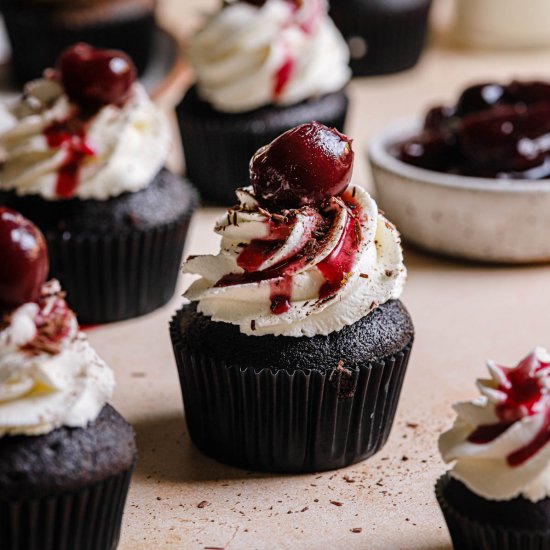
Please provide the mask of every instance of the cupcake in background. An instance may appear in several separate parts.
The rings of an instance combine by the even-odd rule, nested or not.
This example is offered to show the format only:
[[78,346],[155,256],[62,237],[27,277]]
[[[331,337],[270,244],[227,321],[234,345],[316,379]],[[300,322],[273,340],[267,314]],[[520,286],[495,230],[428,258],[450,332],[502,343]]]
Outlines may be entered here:
[[237,191],[239,202],[217,221],[215,231],[222,237],[219,255],[189,257],[183,271],[201,276],[184,294],[193,303],[184,305],[171,322],[171,335],[179,373],[189,434],[199,449],[222,462],[248,469],[285,472],[309,472],[343,467],[374,455],[385,443],[390,433],[412,345],[414,330],[411,318],[399,299],[406,275],[397,229],[379,213],[375,202],[361,187],[349,186],[353,163],[351,139],[318,123],[307,123],[287,132],[257,152],[250,163],[251,186]]
[[127,53],[134,61],[140,74],[145,70],[151,53],[155,20],[155,0],[1,0],[0,11],[4,17],[12,49],[12,69],[17,80],[21,84],[41,76],[43,71],[54,64],[57,57],[64,49],[77,42],[87,42],[97,47],[120,49]]
[[0,255],[2,262],[0,273],[0,547],[12,550],[57,550],[61,548],[101,550],[117,548],[123,511],[136,456],[133,428],[106,402],[111,398],[115,385],[113,372],[97,355],[79,328],[74,314],[67,305],[57,280],[45,282],[48,266],[46,243],[36,226],[12,210],[0,207]]
[[204,26],[191,40],[189,56],[196,75],[196,84],[190,89],[177,109],[188,176],[206,198],[222,203],[233,202],[235,187],[248,185],[248,161],[257,149],[292,127],[313,120],[343,130],[348,104],[345,88],[350,76],[348,48],[327,13],[327,0],[288,1],[284,0],[248,1],[242,0],[224,4],[223,8],[207,20]]
[[429,10],[431,5],[431,0],[331,0],[330,14],[347,41],[351,55],[351,66],[354,76],[380,75],[398,72],[414,67],[418,61],[426,42]]
[[543,348],[537,348],[514,368],[504,367],[492,362],[487,363],[491,378],[478,380],[477,385],[482,395],[474,400],[454,405],[457,415],[454,426],[440,437],[439,446],[444,461],[455,463],[450,472],[441,477],[436,486],[436,494],[446,520],[455,550],[478,548],[501,550],[526,550],[548,548],[550,543],[550,355]]
[[17,210],[37,224],[46,236],[50,253],[51,275],[59,279],[68,293],[69,302],[83,323],[102,323],[133,317],[152,311],[167,302],[173,295],[187,229],[199,195],[188,183],[164,167],[170,148],[170,131],[164,116],[149,98],[141,85],[135,81],[135,73],[131,60],[121,52],[95,49],[83,43],[65,50],[54,69],[46,77],[27,84],[20,99],[4,111],[8,127],[0,136],[4,159],[0,169],[0,203]]

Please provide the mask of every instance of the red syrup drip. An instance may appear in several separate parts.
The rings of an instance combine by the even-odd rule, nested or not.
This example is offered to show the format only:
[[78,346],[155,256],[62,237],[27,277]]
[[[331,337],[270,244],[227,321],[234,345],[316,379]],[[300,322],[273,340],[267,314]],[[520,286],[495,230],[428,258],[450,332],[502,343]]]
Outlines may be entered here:
[[550,441],[550,397],[541,380],[535,376],[537,372],[548,367],[549,363],[540,362],[531,355],[522,361],[514,369],[503,369],[506,379],[497,389],[506,394],[506,399],[496,406],[496,413],[500,420],[497,424],[482,425],[469,435],[468,441],[475,444],[487,444],[493,441],[503,433],[516,421],[522,418],[543,412],[544,416],[543,425],[535,437],[530,443],[507,456],[507,461],[510,466],[518,466],[534,456],[545,445]]
[[320,290],[319,295],[321,299],[325,299],[329,298],[335,294],[345,282],[346,278],[351,271],[362,237],[361,226],[358,218],[362,215],[362,210],[358,204],[350,197],[346,197],[347,206],[356,206],[353,214],[348,214],[348,218],[342,235],[337,245],[331,253],[321,262],[317,266],[318,270],[322,273],[326,280]]
[[273,90],[272,94],[274,99],[279,98],[286,86],[294,69],[295,63],[294,59],[289,55],[287,55],[283,63],[275,74]]
[[75,191],[78,186],[80,170],[83,162],[86,157],[94,156],[95,152],[86,144],[86,123],[75,115],[67,120],[54,122],[44,129],[43,133],[50,148],[64,148],[66,152],[66,157],[58,172],[56,186],[56,196],[63,198],[69,198],[73,196]]
[[[292,225],[276,224],[270,220],[270,234],[264,239],[253,240],[241,253],[237,259],[237,264],[244,269],[245,273],[231,273],[224,276],[216,283],[215,287],[221,287],[258,282],[269,280],[270,288],[271,311],[275,314],[279,315],[289,310],[291,301],[293,277],[308,261],[309,254],[298,254],[262,271],[257,270],[262,263],[271,257],[284,241],[280,238],[284,234],[289,235]],[[320,299],[329,298],[336,293],[343,283],[352,266],[361,238],[361,231],[358,217],[362,215],[362,208],[348,192],[344,198],[350,214],[341,238],[332,252],[317,267],[328,281],[322,286],[320,293]]]

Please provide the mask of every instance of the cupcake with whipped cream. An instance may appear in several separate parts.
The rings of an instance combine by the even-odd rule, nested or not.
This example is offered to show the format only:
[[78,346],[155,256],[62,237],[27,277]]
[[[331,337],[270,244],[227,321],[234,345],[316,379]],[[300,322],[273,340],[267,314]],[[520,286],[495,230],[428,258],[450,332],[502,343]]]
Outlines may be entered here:
[[248,185],[247,163],[256,150],[295,125],[315,120],[342,131],[345,122],[348,100],[344,89],[350,77],[349,54],[346,43],[327,14],[327,0],[275,0],[253,1],[238,0],[225,3],[223,8],[207,20],[203,28],[192,38],[189,48],[189,56],[195,71],[196,83],[188,92],[177,109],[188,176],[205,197],[221,203],[233,202],[235,187]]
[[0,207],[0,255],[3,265],[0,275],[0,547],[14,550],[36,548],[47,550],[87,548],[96,549],[116,548],[120,533],[123,510],[136,457],[136,447],[132,428],[107,402],[112,396],[115,385],[113,372],[96,353],[80,330],[75,316],[66,303],[60,285],[55,279],[45,282],[48,260],[45,240],[37,228],[22,216],[9,209]]
[[171,334],[181,382],[187,424],[191,438],[203,452],[223,462],[245,468],[267,471],[302,472],[339,468],[364,459],[379,451],[389,436],[415,332],[409,314],[399,300],[406,276],[399,236],[395,227],[379,213],[376,203],[363,188],[349,185],[353,162],[351,139],[318,123],[307,123],[287,132],[256,153],[250,164],[251,186],[237,190],[238,203],[217,221],[215,231],[222,237],[218,255],[188,257],[183,272],[200,275],[184,295],[191,301],[172,318]]
[[446,463],[454,462],[452,469],[437,482],[436,489],[437,497],[448,525],[455,549],[483,548],[489,550],[521,549],[526,550],[548,548],[550,544],[550,355],[544,348],[537,348],[514,367],[505,367],[490,361],[488,367],[490,378],[476,381],[482,396],[471,401],[455,404],[457,418],[452,428],[440,437],[439,448]]
[[197,201],[197,194],[191,185],[164,167],[170,148],[170,132],[164,116],[137,82],[131,60],[122,52],[96,49],[84,44],[78,44],[61,54],[56,69],[49,72],[46,77],[26,84],[22,98],[2,111],[0,146],[3,161],[0,166],[0,203],[19,211],[36,223],[45,234],[50,252],[51,273],[67,290],[70,304],[83,323],[96,323],[115,321],[147,313],[166,303],[173,294],[179,265],[189,222]]

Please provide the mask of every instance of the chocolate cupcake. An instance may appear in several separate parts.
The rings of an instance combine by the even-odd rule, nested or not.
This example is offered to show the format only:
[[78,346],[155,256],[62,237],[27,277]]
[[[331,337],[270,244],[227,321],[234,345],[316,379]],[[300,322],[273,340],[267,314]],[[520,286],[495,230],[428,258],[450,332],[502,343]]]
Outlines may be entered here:
[[354,76],[382,75],[403,71],[416,65],[418,61],[425,44],[429,11],[432,0],[333,0],[331,4],[330,15],[346,39],[350,49],[351,59],[350,63]]
[[51,275],[59,279],[68,292],[70,304],[83,323],[102,323],[138,316],[164,305],[173,296],[183,247],[190,219],[197,202],[197,193],[188,183],[163,167],[170,148],[169,130],[165,118],[134,79],[135,74],[129,59],[120,52],[97,50],[81,44],[66,51],[60,58],[57,70],[50,77],[28,83],[22,98],[10,109],[10,126],[0,137],[0,143],[6,151],[5,161],[0,168],[0,203],[18,210],[37,224],[45,234],[50,252]]
[[436,494],[446,520],[455,550],[477,548],[507,550],[528,550],[550,547],[550,488],[548,483],[550,454],[549,436],[550,416],[550,399],[549,390],[550,356],[543,348],[537,348],[514,368],[503,367],[492,362],[487,363],[492,378],[479,380],[477,384],[482,394],[480,398],[454,406],[458,416],[452,429],[442,435],[438,444],[445,462],[457,461],[451,471],[439,479],[436,486]]
[[0,500],[0,547],[12,550],[56,550],[60,548],[103,550],[116,548],[119,539],[123,510],[136,457],[136,447],[132,428],[106,401],[111,397],[115,385],[113,372],[98,356],[79,329],[75,316],[68,307],[58,281],[43,282],[47,272],[47,254],[45,240],[36,227],[21,216],[6,208],[0,208],[0,254],[4,261],[0,276]]
[[300,3],[283,0],[267,0],[263,2],[247,2],[243,0],[224,5],[222,10],[211,17],[191,41],[189,53],[196,74],[197,84],[190,89],[177,109],[188,176],[206,198],[221,203],[233,202],[235,187],[247,185],[248,178],[247,163],[256,150],[290,128],[313,120],[343,130],[349,101],[344,88],[349,79],[349,54],[345,43],[327,14],[326,0],[306,0]]
[[39,77],[46,68],[53,66],[57,57],[64,49],[77,42],[87,42],[97,47],[118,49],[127,53],[134,61],[140,75],[146,69],[152,48],[155,22],[155,0],[1,0],[0,11],[4,17],[12,49],[12,68],[14,75],[20,84]]
[[397,230],[380,214],[373,199],[360,187],[349,187],[353,161],[350,139],[315,122],[292,129],[256,153],[251,162],[251,187],[236,191],[240,202],[216,223],[216,232],[223,236],[219,255],[189,257],[183,271],[202,275],[184,295],[194,303],[185,305],[172,320],[171,333],[182,389],[187,424],[192,441],[205,453],[225,463],[249,469],[288,472],[318,471],[343,467],[371,456],[385,444],[390,432],[415,333],[409,314],[398,299],[406,276]]

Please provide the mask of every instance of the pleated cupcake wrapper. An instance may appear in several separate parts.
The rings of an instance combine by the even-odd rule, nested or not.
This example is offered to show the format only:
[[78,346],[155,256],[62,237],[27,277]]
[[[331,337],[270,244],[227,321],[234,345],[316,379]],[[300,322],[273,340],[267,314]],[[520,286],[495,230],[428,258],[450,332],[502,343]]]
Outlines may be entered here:
[[44,498],[5,501],[0,497],[0,549],[5,550],[113,550],[117,547],[120,536],[123,512],[134,466],[118,475],[77,491]]
[[269,143],[282,133],[295,126],[311,120],[316,120],[328,126],[343,129],[347,111],[347,104],[345,109],[334,112],[332,116],[316,116],[307,117],[294,115],[292,110],[275,118],[271,115],[269,120],[261,120],[265,115],[259,112],[257,121],[252,121],[249,114],[244,114],[242,119],[237,116],[229,119],[220,115],[220,118],[202,117],[179,107],[178,114],[186,165],[186,174],[192,183],[196,185],[204,197],[223,205],[232,204],[236,201],[235,188],[249,185],[249,165],[251,157],[261,147]]
[[550,530],[543,531],[508,529],[478,522],[470,519],[459,512],[448,503],[444,495],[444,489],[449,480],[449,474],[444,474],[437,482],[435,488],[436,496],[446,521],[453,544],[454,550],[550,550]]
[[120,233],[80,234],[50,230],[45,233],[49,248],[51,276],[59,279],[67,295],[67,299],[82,324],[95,324],[118,321],[148,313],[162,306],[173,296],[181,263],[183,248],[190,220],[189,214],[176,221],[157,227],[145,229],[134,228]]
[[[40,76],[45,68],[54,66],[58,53],[67,47],[78,42],[87,42],[96,46],[120,49],[129,54],[137,68],[139,74],[143,74],[149,60],[153,37],[155,20],[153,12],[137,14],[133,17],[121,18],[114,21],[96,21],[92,24],[72,27],[55,22],[53,18],[37,12],[30,12],[24,9],[4,9],[5,20],[12,48],[12,69],[17,80],[21,85]],[[134,39],[138,36],[139,40]]]
[[[351,57],[350,65],[355,76],[363,76],[395,73],[412,67],[417,63],[426,41],[428,17],[431,1],[417,2],[416,9],[393,10],[384,15],[367,10],[368,2],[346,2],[346,7],[338,6],[338,2],[334,3],[335,9],[341,11],[336,20],[347,41],[354,38],[364,39],[365,55],[358,58]],[[351,42],[351,46],[352,54],[354,48]]]
[[224,463],[247,469],[275,472],[306,472],[336,469],[362,460],[379,451],[389,437],[410,353],[412,342],[396,355],[351,369],[341,366],[327,373],[316,371],[276,372],[266,369],[241,368],[189,350],[181,337],[177,314],[171,324],[171,335],[181,384],[188,430],[193,441],[204,453]]

